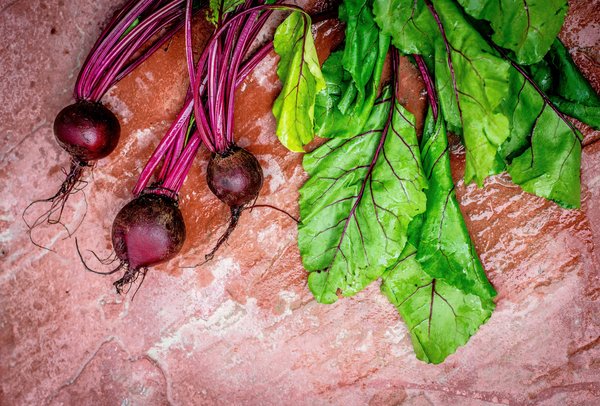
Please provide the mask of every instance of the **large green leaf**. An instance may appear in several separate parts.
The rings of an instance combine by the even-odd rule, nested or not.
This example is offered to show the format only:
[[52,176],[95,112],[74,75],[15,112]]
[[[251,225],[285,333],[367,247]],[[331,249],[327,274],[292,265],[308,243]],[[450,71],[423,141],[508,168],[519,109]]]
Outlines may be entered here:
[[429,182],[426,211],[409,226],[409,241],[394,265],[382,275],[382,291],[395,306],[408,326],[417,357],[425,362],[440,363],[468,340],[491,315],[494,308],[493,296],[497,295],[487,279],[467,230],[454,193],[454,186],[451,175],[447,137],[443,118],[433,119],[431,109],[426,120],[421,149],[423,168]]
[[[433,42],[426,47],[421,46],[418,51],[433,50],[434,56],[435,87],[438,93],[442,112],[450,131],[462,134],[466,150],[465,178],[467,182],[475,180],[480,186],[487,176],[503,171],[507,163],[512,163],[509,171],[515,182],[531,193],[553,200],[566,207],[579,207],[579,167],[580,147],[576,142],[579,135],[559,112],[547,107],[550,100],[534,87],[517,64],[507,59],[492,47],[451,0],[438,0],[434,1],[414,0],[412,7],[404,0],[392,0],[387,7],[392,14],[378,14],[379,7],[374,8],[378,23],[393,36],[393,42],[405,52],[411,52],[410,42],[416,40],[419,32],[429,32],[431,35],[422,35],[420,42]],[[590,113],[583,108],[562,103],[563,109],[580,114]],[[420,15],[429,10],[435,25],[433,29],[431,19]],[[394,37],[394,27],[402,26],[404,30]],[[542,72],[538,72],[539,77],[548,78]],[[469,5],[474,10],[475,1]],[[391,15],[398,19],[389,21]],[[561,56],[561,64],[567,65]],[[404,11],[396,9],[405,6]]]
[[[394,44],[404,52],[434,53],[435,81],[442,110],[450,131],[462,134],[467,151],[465,177],[466,182],[476,181],[481,186],[487,176],[501,172],[506,168],[502,158],[498,153],[499,148],[510,134],[510,122],[500,109],[508,95],[510,64],[498,54],[469,22],[454,2],[450,0],[437,0],[434,7],[421,0],[376,0],[375,12],[377,21],[384,31],[392,35]],[[412,47],[415,42],[421,45],[416,48]]]
[[[381,59],[384,59],[387,52],[387,45],[384,50],[380,50],[380,33],[371,11],[373,0],[346,0],[340,5],[339,18],[346,23],[345,40],[342,63],[346,71],[350,73],[354,84],[358,93],[357,104],[361,104],[364,99],[365,88],[372,80],[374,67],[382,65]],[[387,35],[382,37],[387,39]],[[380,74],[379,71],[374,74]]]
[[337,300],[339,291],[346,296],[353,295],[381,276],[384,271],[392,265],[406,243],[408,226],[414,217],[425,210],[425,196],[423,189],[427,186],[422,172],[413,116],[397,103],[392,106],[388,92],[386,101],[376,105],[366,125],[367,130],[348,139],[334,138],[305,157],[303,164],[310,177],[300,191],[300,216],[298,242],[304,266],[310,273],[308,280],[309,286],[318,302],[331,303]]
[[550,93],[561,97],[572,102],[576,102],[583,103],[588,106],[600,106],[600,97],[595,91],[588,81],[584,77],[573,61],[566,47],[557,38],[552,45],[550,52],[546,58],[553,72],[555,86],[549,89]]
[[416,259],[416,251],[413,245],[407,244],[406,248],[393,267],[383,275],[382,291],[395,306],[408,327],[417,358],[426,362],[437,364],[442,362],[460,346],[464,345],[480,326],[488,320],[494,308],[494,303],[489,299],[465,292],[443,278],[432,278]]
[[369,116],[378,92],[383,68],[390,41],[389,37],[380,32],[373,18],[371,7],[372,0],[346,0],[340,7],[340,19],[346,22],[346,40],[343,50],[332,53],[323,65],[323,73],[326,83],[326,88],[317,95],[315,111],[316,121],[316,131],[319,136],[328,138],[339,137],[349,137],[361,130]]
[[468,14],[475,18],[489,21],[493,30],[492,40],[501,47],[512,50],[515,56],[515,60],[520,64],[532,64],[540,61],[549,50],[554,40],[562,27],[568,8],[567,0],[489,0],[485,1],[477,0],[458,0]]
[[495,291],[488,281],[484,270],[479,260],[465,224],[455,193],[451,172],[447,136],[444,122],[441,118],[435,122],[430,111],[426,120],[421,150],[423,168],[428,180],[427,199],[427,205],[418,245],[418,252],[417,259],[427,273],[433,278],[443,278],[449,283],[467,293],[476,295],[484,299],[489,299],[495,296]]
[[501,152],[509,166],[508,169],[514,183],[518,184],[527,192],[552,200],[566,208],[580,208],[580,197],[581,134],[534,83],[524,69],[514,64],[511,73],[511,97],[506,100],[505,111],[511,120],[511,136],[501,148]]
[[502,146],[500,153],[508,164],[517,156],[521,155],[530,145],[532,131],[534,126],[538,121],[539,114],[544,106],[544,100],[541,96],[527,81],[525,77],[515,70],[511,70],[511,83],[513,90],[512,95],[506,99],[505,106],[505,111],[511,122],[511,135]]
[[282,144],[292,151],[303,152],[303,146],[309,143],[314,137],[314,111],[316,94],[326,86],[320,67],[311,31],[310,17],[300,12],[293,12],[280,24],[275,33],[274,40],[274,49],[280,57],[277,73],[283,85],[281,92],[273,104],[273,113],[277,120],[277,128],[276,133]]
[[439,16],[438,36],[435,55],[435,74],[436,86],[440,99],[441,109],[451,131],[456,132],[462,131],[466,152],[465,182],[475,181],[481,186],[487,176],[502,172],[506,166],[497,151],[510,134],[510,122],[500,109],[508,95],[510,64],[498,55],[478,32],[468,23],[463,14],[452,1],[444,0],[435,2],[435,11]]

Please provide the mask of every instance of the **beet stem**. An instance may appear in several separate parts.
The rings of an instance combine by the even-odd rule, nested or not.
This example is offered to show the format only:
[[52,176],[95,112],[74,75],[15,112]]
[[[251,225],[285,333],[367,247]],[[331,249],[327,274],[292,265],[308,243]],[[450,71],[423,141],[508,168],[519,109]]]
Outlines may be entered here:
[[[167,41],[171,38],[184,23],[185,10],[183,6],[184,0],[157,1],[151,0],[132,0],[127,3],[112,19],[102,32],[89,54],[81,70],[76,82],[74,95],[77,100],[99,101],[108,90],[113,85],[138,66]],[[136,19],[140,19],[138,24],[131,28],[132,24]],[[149,41],[153,42],[143,49]],[[140,55],[133,57],[139,51]]]
[[[229,117],[224,118],[227,122],[231,113],[227,107],[234,102],[223,94],[221,77],[226,78],[225,71],[234,76],[229,79],[230,84],[237,82],[236,76],[240,69],[230,65],[235,62],[238,66],[241,59],[237,53],[245,53],[259,31],[258,29],[266,20],[262,14],[256,21],[248,22],[256,12],[263,12],[267,15],[274,10],[298,11],[306,15],[303,9],[297,6],[278,4],[268,5],[265,4],[245,9],[223,22],[209,40],[199,60],[194,77],[197,84],[197,79],[208,75],[208,97],[205,104],[198,85],[193,87],[195,117],[198,122],[198,129],[203,142],[211,152],[222,152],[230,146],[233,130],[231,126],[223,128],[223,114]],[[222,55],[221,37],[225,32],[227,37],[236,36],[240,25],[245,19],[250,35],[244,34],[233,50],[231,55],[227,54],[217,59],[217,55]],[[231,41],[225,41],[229,43],[226,49],[231,50]],[[216,71],[223,68],[219,76]]]
[[[178,116],[162,139],[145,166],[141,173],[137,183],[133,191],[133,195],[139,195],[147,186],[153,173],[163,159],[168,153],[173,144],[177,143],[177,139],[184,136],[183,131],[187,131],[187,123],[188,123],[193,110],[193,100],[188,98]],[[167,173],[163,175],[161,172],[161,177],[167,177]],[[166,161],[164,165],[169,164]]]
[[415,54],[413,56],[417,64],[423,80],[425,84],[429,101],[430,107],[431,105],[434,121],[437,121],[438,115],[438,104],[437,95],[433,78],[422,56]]

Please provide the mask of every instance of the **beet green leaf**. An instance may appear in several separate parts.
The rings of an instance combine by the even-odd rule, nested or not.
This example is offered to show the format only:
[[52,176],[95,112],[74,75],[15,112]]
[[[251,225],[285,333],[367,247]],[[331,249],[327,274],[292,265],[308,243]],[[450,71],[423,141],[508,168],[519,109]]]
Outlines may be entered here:
[[550,99],[559,110],[567,115],[575,118],[596,130],[600,130],[600,106],[595,106],[579,102],[573,102],[557,96],[550,96]]
[[551,200],[566,208],[580,208],[581,134],[557,108],[523,68],[513,62],[511,73],[511,97],[505,102],[505,111],[511,122],[511,136],[501,148],[501,152],[509,166],[508,170],[514,183],[520,185],[525,191]]
[[283,145],[292,151],[303,152],[303,146],[309,143],[314,137],[314,111],[316,94],[325,88],[325,83],[320,67],[311,31],[310,17],[300,12],[292,12],[277,28],[274,38],[274,49],[280,57],[277,73],[283,85],[281,92],[273,104],[273,113],[277,120],[277,135]]
[[409,243],[395,265],[383,275],[382,291],[395,306],[407,325],[417,358],[426,362],[437,364],[442,362],[460,346],[464,345],[480,326],[488,320],[494,308],[494,303],[489,299],[465,292],[443,278],[432,278],[416,259],[416,251],[413,245]]
[[[433,65],[435,85],[443,115],[449,131],[462,134],[466,150],[465,181],[475,180],[480,186],[487,176],[501,172],[510,164],[509,171],[514,181],[526,191],[552,200],[566,207],[580,207],[579,172],[581,147],[578,143],[580,135],[527,75],[522,67],[505,56],[477,31],[458,6],[452,0],[393,0],[388,4],[383,0],[375,0],[376,21],[393,36],[392,42],[404,52],[433,52]],[[413,44],[417,37],[418,44],[429,43],[415,49]],[[574,110],[575,106],[563,104],[563,108]],[[476,2],[469,2],[472,10]],[[582,115],[585,109],[577,107]]]
[[[353,86],[357,93],[355,104],[362,104],[365,98],[366,89],[369,84],[376,87],[379,85],[379,80],[374,81],[373,76],[379,77],[388,48],[389,39],[386,35],[381,35],[374,19],[371,9],[373,0],[346,0],[340,5],[339,18],[346,23],[345,42],[342,60],[342,65],[352,78]],[[340,111],[346,112],[343,102]],[[342,102],[347,101],[342,98]]]
[[494,32],[491,38],[498,45],[514,52],[516,62],[520,64],[531,64],[539,62],[549,50],[554,40],[562,27],[568,8],[567,0],[492,0],[488,1],[474,0],[458,0],[468,14],[477,19],[483,19],[489,21]]
[[427,201],[426,211],[409,226],[409,241],[394,265],[382,275],[382,291],[395,306],[408,326],[417,357],[425,362],[440,363],[468,340],[491,315],[494,308],[493,297],[497,294],[488,281],[467,230],[455,196],[451,173],[447,137],[443,118],[434,121],[430,108],[425,125],[421,148],[423,168],[429,184],[426,191]]
[[510,133],[510,122],[499,110],[507,96],[510,65],[493,50],[475,29],[468,23],[463,14],[452,1],[444,0],[435,2],[435,9],[430,4],[430,11],[436,16],[439,35],[435,47],[435,79],[442,112],[451,132],[460,133],[461,129],[467,152],[465,172],[465,182],[475,181],[481,186],[487,176],[503,172],[505,165],[497,151]]
[[551,68],[555,85],[548,91],[569,101],[583,103],[590,106],[600,106],[600,96],[596,93],[591,85],[583,76],[573,61],[568,51],[560,41],[556,38],[546,59]]
[[346,22],[346,41],[343,50],[332,53],[322,67],[327,87],[317,95],[315,111],[315,121],[317,134],[322,137],[330,138],[337,137],[351,137],[362,129],[373,107],[379,88],[383,66],[388,49],[390,40],[387,35],[381,34],[373,18],[371,7],[372,0],[346,0],[340,7],[340,19]]
[[467,293],[473,294],[485,299],[489,299],[495,296],[495,291],[488,281],[484,270],[479,260],[465,224],[455,193],[451,172],[447,136],[444,123],[441,118],[435,122],[430,111],[426,120],[422,142],[421,153],[424,172],[428,179],[427,200],[427,208],[425,213],[418,245],[417,259],[427,273],[433,278],[443,278],[449,283]]
[[385,100],[376,104],[366,125],[367,130],[348,139],[334,138],[305,157],[303,165],[310,178],[300,190],[300,215],[298,242],[305,270],[309,271],[308,284],[317,301],[324,303],[334,303],[340,290],[344,296],[354,295],[380,276],[383,272],[393,264],[406,243],[408,226],[414,217],[425,210],[425,181],[422,171],[413,116],[397,103],[393,104],[388,91],[384,96]]
[[[435,6],[427,0],[390,0],[376,0],[374,10],[383,31],[391,34],[393,43],[402,51],[406,53],[417,51],[421,53],[433,52],[436,87],[443,113],[450,131],[462,134],[467,151],[465,177],[466,182],[476,181],[481,186],[487,176],[502,172],[506,166],[497,151],[510,133],[509,119],[499,110],[508,96],[510,64],[497,53],[468,21],[456,4],[450,0],[437,0]],[[416,50],[414,46],[415,41],[420,45]]]

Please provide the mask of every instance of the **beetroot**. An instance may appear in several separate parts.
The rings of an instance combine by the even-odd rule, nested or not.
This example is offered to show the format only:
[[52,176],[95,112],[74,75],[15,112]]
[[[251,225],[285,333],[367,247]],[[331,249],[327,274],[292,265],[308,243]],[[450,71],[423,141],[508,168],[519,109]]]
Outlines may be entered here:
[[[193,158],[201,144],[199,138],[193,134],[191,96],[185,103],[177,118],[172,124],[142,172],[134,190],[135,197],[121,209],[113,221],[112,236],[113,254],[103,261],[93,254],[102,264],[108,266],[118,261],[119,266],[107,272],[99,272],[92,269],[86,264],[77,245],[80,258],[86,270],[98,274],[109,275],[125,269],[124,275],[120,279],[113,283],[118,293],[122,293],[125,287],[129,288],[141,274],[143,282],[149,267],[165,262],[173,258],[180,252],[186,237],[186,229],[183,217],[178,205],[177,197],[192,163]],[[154,174],[155,178],[153,184],[149,183]]]
[[166,195],[152,192],[148,192],[133,199],[120,210],[113,223],[112,234],[112,241],[116,258],[101,262],[105,264],[111,264],[118,260],[119,265],[111,271],[105,272],[99,272],[92,269],[84,261],[76,241],[78,251],[83,264],[88,271],[104,275],[109,275],[125,269],[124,275],[113,284],[119,294],[123,292],[124,288],[132,285],[142,273],[142,282],[149,267],[168,261],[174,257],[180,252],[186,237],[186,229],[183,217],[175,199]]
[[204,257],[207,261],[212,259],[219,248],[229,237],[236,227],[242,212],[248,204],[256,200],[263,183],[263,171],[256,157],[246,150],[234,145],[225,154],[212,154],[207,169],[207,182],[210,189],[218,198],[229,206],[231,212],[230,221],[227,229],[221,236],[212,250]]
[[85,101],[79,101],[66,107],[58,113],[54,123],[54,134],[59,144],[74,158],[80,162],[86,162],[97,160],[108,156],[117,146],[120,135],[120,125],[116,116],[102,104]]
[[186,230],[183,217],[178,207],[176,200],[164,195],[149,193],[133,199],[120,210],[113,223],[112,234],[112,243],[117,256],[121,262],[120,267],[126,266],[127,270],[122,278],[115,282],[114,285],[119,293],[122,291],[123,286],[129,285],[136,280],[141,269],[144,273],[147,268],[169,260],[176,256],[182,248],[186,235]]
[[257,198],[263,183],[263,174],[262,169],[256,157],[243,148],[235,146],[223,154],[213,154],[208,164],[207,171],[207,180],[210,190],[222,201],[232,208],[240,208],[248,204]]

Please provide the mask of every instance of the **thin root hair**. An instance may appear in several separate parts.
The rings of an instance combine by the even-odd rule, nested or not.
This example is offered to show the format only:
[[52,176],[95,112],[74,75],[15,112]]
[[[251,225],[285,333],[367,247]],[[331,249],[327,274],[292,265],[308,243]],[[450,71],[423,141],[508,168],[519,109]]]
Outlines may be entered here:
[[[39,199],[32,202],[22,211],[22,218],[28,229],[28,232],[31,242],[38,247],[52,251],[50,248],[43,246],[35,241],[32,235],[32,231],[43,224],[54,225],[61,225],[67,233],[67,238],[71,237],[81,225],[87,213],[88,205],[83,189],[88,185],[87,181],[81,179],[83,171],[87,164],[78,162],[73,159],[68,173],[63,167],[62,171],[66,177],[58,191],[52,196],[45,199]],[[65,209],[65,206],[70,196],[82,191],[84,195],[85,207],[84,214],[74,229],[70,230],[61,220]],[[30,210],[37,205],[46,203],[50,203],[50,207],[44,212],[32,221],[28,221],[27,217]]]
[[248,210],[252,211],[255,208],[269,208],[277,211],[284,214],[294,221],[297,225],[300,222],[299,219],[294,216],[285,210],[272,205],[266,204],[254,204],[251,206],[245,207],[241,210]]
[[[110,275],[115,273],[127,266],[127,263],[123,261],[120,261],[119,265],[115,268],[109,271],[105,272],[97,271],[89,267],[84,259],[79,246],[77,238],[75,238],[75,243],[77,252],[80,259],[85,269],[90,272],[101,275]],[[101,260],[96,253],[90,250],[86,250],[91,253],[104,265],[108,265],[115,262],[115,260],[109,263],[104,263],[105,260]],[[107,259],[113,255],[112,253]]]
[[133,285],[137,280],[141,273],[142,278],[135,291],[132,297],[132,302],[135,297],[143,283],[145,279],[148,269],[147,267],[141,268],[131,268],[127,267],[127,269],[123,277],[113,283],[115,287],[118,294],[128,294],[131,289]]
[[242,212],[245,209],[242,207],[231,207],[231,215],[228,227],[225,231],[221,236],[214,247],[209,253],[205,255],[205,261],[201,265],[205,264],[213,259],[215,254],[218,250],[229,238],[232,233],[235,229],[237,225]]

